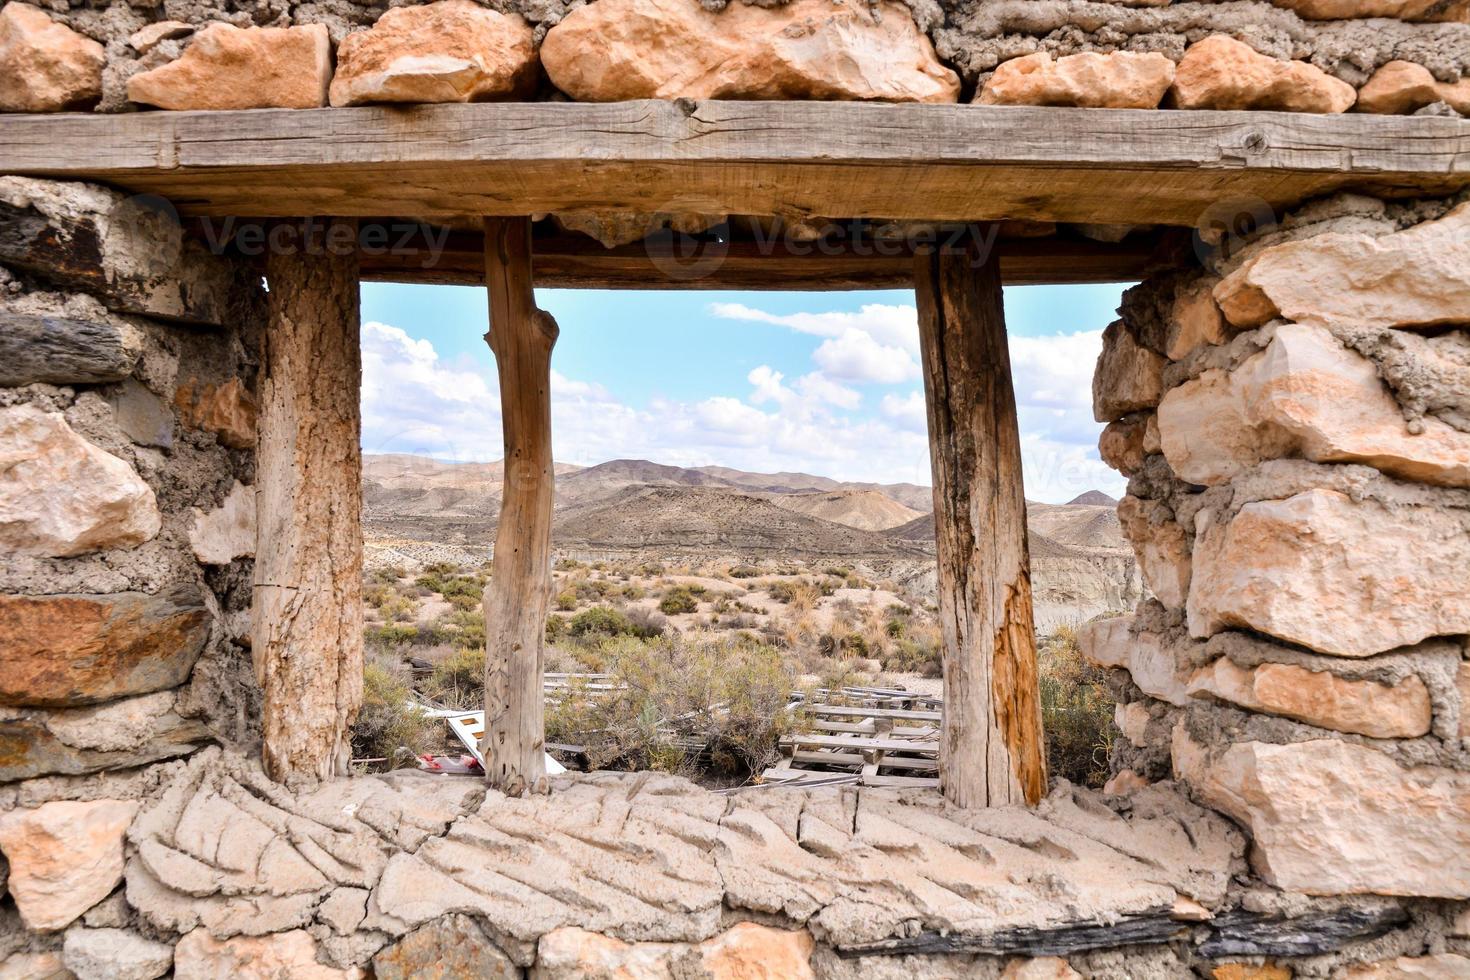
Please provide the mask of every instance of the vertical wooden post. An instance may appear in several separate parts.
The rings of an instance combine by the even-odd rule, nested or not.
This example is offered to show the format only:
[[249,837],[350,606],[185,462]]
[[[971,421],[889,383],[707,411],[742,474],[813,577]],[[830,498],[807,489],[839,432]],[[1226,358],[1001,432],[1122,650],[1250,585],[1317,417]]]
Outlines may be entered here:
[[971,234],[967,243],[916,257],[916,287],[933,478],[945,705],[940,755],[940,780],[945,797],[961,807],[1039,802],[1046,787],[1019,434],[1006,335],[997,255],[980,253],[981,236]]
[[360,399],[359,270],[354,219],[276,225],[266,263],[270,316],[263,342],[256,466],[257,539],[253,601],[252,657],[263,695],[263,762],[270,777],[293,786],[346,773],[350,754],[349,728],[361,704],[363,661]]
[[490,583],[484,593],[487,644],[485,702],[486,724],[481,745],[489,785],[509,795],[546,791],[542,665],[544,632],[551,590],[551,530],[553,491],[550,404],[550,358],[559,330],[552,316],[535,307],[531,266],[531,226],[529,218],[485,218],[484,227],[486,283],[489,295],[490,328],[485,338],[497,361],[504,440],[504,484]]

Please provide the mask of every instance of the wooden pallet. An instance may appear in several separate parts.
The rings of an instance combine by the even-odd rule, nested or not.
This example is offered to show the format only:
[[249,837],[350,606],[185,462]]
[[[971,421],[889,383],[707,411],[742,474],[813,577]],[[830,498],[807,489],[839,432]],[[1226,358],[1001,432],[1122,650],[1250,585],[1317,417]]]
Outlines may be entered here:
[[841,781],[868,786],[937,788],[941,700],[911,692],[872,688],[845,688],[838,690],[819,690],[791,705],[802,729],[781,739],[782,760],[762,773],[762,780],[787,785],[827,785],[834,776],[846,777]]

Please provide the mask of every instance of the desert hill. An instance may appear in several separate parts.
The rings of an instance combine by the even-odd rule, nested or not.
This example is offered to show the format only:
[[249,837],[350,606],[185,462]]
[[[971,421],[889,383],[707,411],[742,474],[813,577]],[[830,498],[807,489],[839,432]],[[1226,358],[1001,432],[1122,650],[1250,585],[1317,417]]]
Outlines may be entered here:
[[876,489],[839,489],[826,492],[776,494],[767,498],[777,506],[809,516],[863,530],[880,531],[903,525],[920,516],[921,512],[900,503]]

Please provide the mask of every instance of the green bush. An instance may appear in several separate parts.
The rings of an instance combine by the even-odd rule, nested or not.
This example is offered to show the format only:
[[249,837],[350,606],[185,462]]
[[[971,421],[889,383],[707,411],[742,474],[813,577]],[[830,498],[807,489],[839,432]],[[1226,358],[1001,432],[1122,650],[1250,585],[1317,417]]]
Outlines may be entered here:
[[1049,773],[1077,784],[1097,788],[1106,781],[1113,738],[1114,700],[1106,685],[1104,671],[1088,664],[1081,655],[1073,629],[1061,626],[1051,635],[1041,639],[1038,650],[1039,685]]
[[369,662],[364,666],[362,706],[349,734],[353,758],[386,758],[392,760],[400,747],[406,747],[416,756],[433,747],[433,731],[436,725],[412,705],[410,699],[411,689],[406,679],[396,672],[376,662]]
[[478,648],[459,649],[436,665],[432,673],[421,684],[422,693],[447,707],[465,710],[474,710],[483,707],[486,654],[482,646]]
[[569,632],[575,637],[586,637],[591,635],[610,636],[626,636],[635,634],[634,626],[624,614],[617,610],[607,606],[594,606],[574,616],[570,622]]
[[665,615],[676,615],[696,612],[698,606],[698,602],[691,590],[685,587],[675,587],[665,592],[659,603],[659,611]]

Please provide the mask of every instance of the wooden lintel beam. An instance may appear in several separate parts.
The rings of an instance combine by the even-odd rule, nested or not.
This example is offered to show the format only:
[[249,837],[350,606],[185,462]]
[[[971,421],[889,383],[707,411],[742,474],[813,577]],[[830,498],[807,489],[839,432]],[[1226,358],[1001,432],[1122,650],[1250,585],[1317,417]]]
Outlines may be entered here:
[[[667,237],[609,249],[581,234],[536,235],[533,245],[535,285],[542,288],[701,290],[819,290],[912,288],[913,247],[903,242],[759,242],[750,240],[697,244],[693,236],[676,241]],[[1164,233],[1137,232],[1118,244],[1055,236],[996,240],[1003,280],[1009,285],[1134,282],[1175,260],[1176,239],[1188,236],[1173,229]],[[478,233],[427,228],[411,234],[412,221],[373,219],[384,231],[378,240],[402,243],[403,247],[364,250],[363,278],[374,281],[472,285],[484,283],[483,239]]]
[[906,105],[831,102],[635,101],[608,104],[516,103],[226,112],[79,113],[0,116],[0,173],[95,181],[167,197],[192,214],[272,216],[391,213],[436,216],[600,210],[947,220],[1019,219],[1193,226],[1222,201],[1282,207],[1346,187],[1399,195],[1444,194],[1470,185],[1470,121],[1422,116]]

